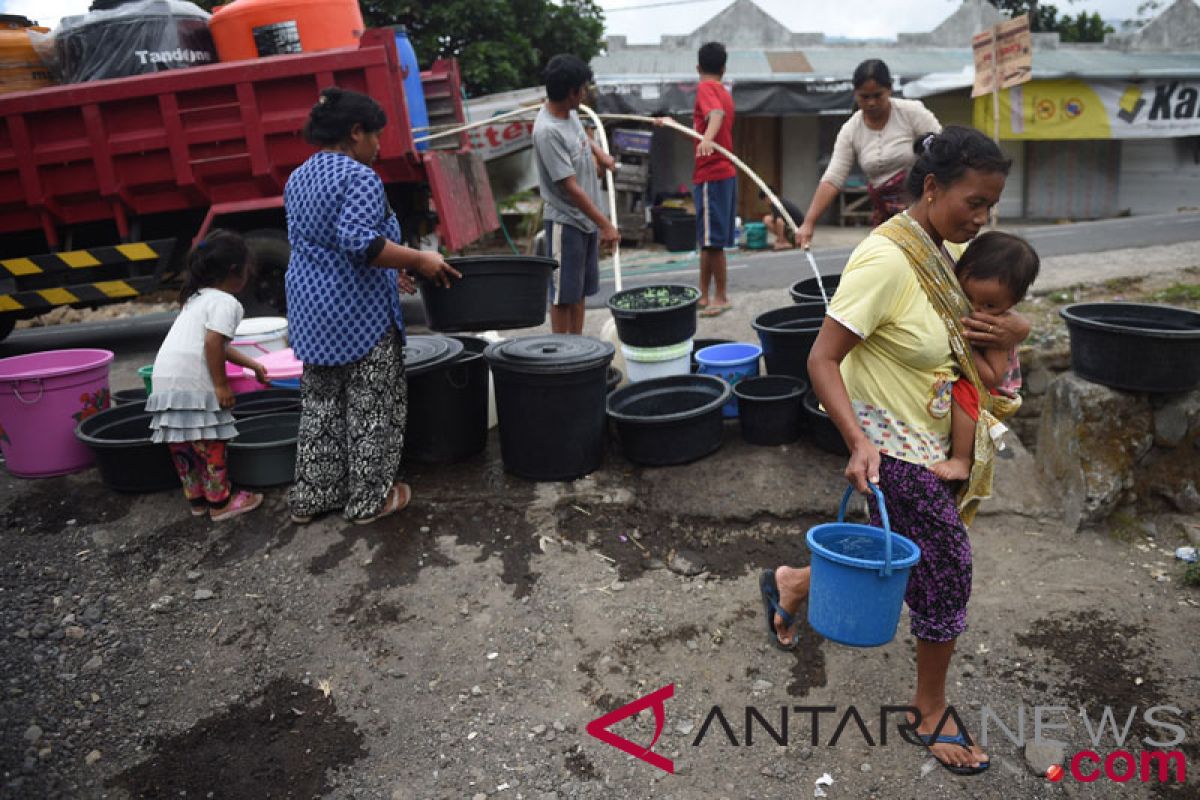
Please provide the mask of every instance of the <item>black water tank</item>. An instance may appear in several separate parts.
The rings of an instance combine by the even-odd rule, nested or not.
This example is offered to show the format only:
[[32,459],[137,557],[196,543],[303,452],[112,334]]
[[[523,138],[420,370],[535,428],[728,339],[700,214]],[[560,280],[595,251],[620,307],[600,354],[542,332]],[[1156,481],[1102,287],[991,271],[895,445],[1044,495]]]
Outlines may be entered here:
[[216,63],[218,58],[207,24],[210,15],[194,4],[180,0],[138,0],[131,2],[116,0],[97,0],[88,14],[63,18],[61,26],[55,31],[55,47],[59,62],[60,80],[65,84],[151,73],[173,69]]

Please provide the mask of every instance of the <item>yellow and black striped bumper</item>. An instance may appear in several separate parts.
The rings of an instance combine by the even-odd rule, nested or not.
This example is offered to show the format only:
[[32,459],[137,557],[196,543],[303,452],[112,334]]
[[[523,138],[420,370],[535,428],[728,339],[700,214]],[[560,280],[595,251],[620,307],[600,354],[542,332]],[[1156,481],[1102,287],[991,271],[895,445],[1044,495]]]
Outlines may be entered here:
[[16,284],[16,290],[0,294],[0,313],[27,311],[41,312],[54,307],[64,305],[105,303],[134,297],[156,288],[163,268],[169,260],[175,245],[174,239],[150,241],[0,260],[0,280]]

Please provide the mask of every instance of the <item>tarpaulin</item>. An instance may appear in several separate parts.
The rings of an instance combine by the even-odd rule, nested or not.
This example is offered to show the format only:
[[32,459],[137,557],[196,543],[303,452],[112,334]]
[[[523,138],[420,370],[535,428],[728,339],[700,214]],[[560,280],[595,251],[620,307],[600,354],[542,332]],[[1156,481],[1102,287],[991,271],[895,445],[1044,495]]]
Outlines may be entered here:
[[[774,82],[725,82],[731,89],[737,114],[771,116],[805,114],[850,114],[854,109],[852,84],[848,81]],[[647,115],[689,115],[692,111],[695,99],[696,81],[678,82],[605,83],[598,85],[596,104],[599,112]]]

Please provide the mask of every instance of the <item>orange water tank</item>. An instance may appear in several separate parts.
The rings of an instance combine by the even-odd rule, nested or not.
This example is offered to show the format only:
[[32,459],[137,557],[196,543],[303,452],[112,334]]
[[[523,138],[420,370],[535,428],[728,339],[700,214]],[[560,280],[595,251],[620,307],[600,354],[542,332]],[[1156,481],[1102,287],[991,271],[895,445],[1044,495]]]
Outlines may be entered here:
[[363,18],[357,0],[235,0],[235,3],[214,7],[209,27],[221,61],[234,61],[288,53],[309,52],[356,45],[364,30]]
[[30,20],[18,15],[0,15],[0,93],[31,90],[54,85],[54,80],[32,45],[29,32],[47,33],[49,29],[35,26]]

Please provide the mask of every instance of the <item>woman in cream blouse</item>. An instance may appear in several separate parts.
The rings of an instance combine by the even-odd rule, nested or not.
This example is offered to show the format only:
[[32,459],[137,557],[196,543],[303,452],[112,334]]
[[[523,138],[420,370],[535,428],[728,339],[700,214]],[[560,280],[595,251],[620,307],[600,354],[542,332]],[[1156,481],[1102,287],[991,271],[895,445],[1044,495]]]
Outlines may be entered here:
[[930,133],[940,133],[942,126],[934,115],[919,101],[891,98],[892,79],[887,65],[877,58],[860,63],[853,74],[854,96],[859,109],[842,127],[837,137],[830,163],[820,182],[797,234],[797,245],[808,248],[812,238],[815,224],[843,188],[855,161],[859,164],[866,176],[875,212],[872,223],[878,225],[906,208],[911,200],[904,189],[905,178],[915,159],[913,143],[917,137]]

